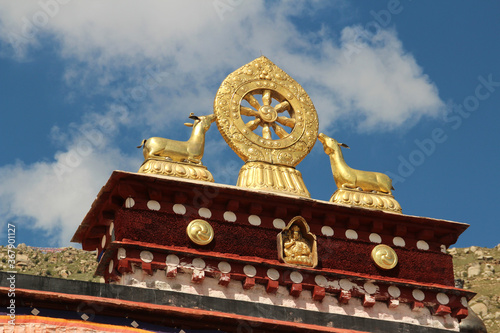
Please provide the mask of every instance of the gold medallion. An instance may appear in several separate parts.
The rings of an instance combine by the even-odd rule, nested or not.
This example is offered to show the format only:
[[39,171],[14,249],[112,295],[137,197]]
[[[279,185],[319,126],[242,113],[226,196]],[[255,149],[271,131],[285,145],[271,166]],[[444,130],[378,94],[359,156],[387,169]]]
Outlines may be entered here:
[[394,268],[398,262],[398,258],[396,252],[392,248],[388,246],[383,244],[379,244],[372,249],[371,255],[372,259],[378,267],[388,270]]
[[186,232],[191,241],[199,245],[206,245],[210,243],[213,239],[214,235],[214,231],[211,225],[207,222],[203,220],[199,219],[195,219],[189,223],[187,227]]

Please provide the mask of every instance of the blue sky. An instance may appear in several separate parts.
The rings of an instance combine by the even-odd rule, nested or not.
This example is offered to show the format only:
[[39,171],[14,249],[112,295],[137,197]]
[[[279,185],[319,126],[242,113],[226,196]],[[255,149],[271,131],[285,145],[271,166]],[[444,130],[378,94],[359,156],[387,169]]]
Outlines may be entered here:
[[[220,84],[229,73],[263,54],[297,80],[309,94],[319,115],[320,131],[351,146],[343,155],[351,167],[388,173],[394,180],[394,194],[406,214],[463,222],[471,225],[455,245],[461,247],[474,245],[492,247],[500,243],[500,223],[497,212],[500,123],[500,47],[498,37],[500,4],[496,2],[444,1],[283,1],[229,0],[199,1],[88,1],[66,0],[14,1],[0,0],[0,132],[2,147],[0,158],[0,243],[7,243],[7,223],[16,224],[16,240],[34,246],[66,246],[98,192],[113,170],[137,171],[142,161],[142,152],[135,148],[145,137],[158,136],[186,140],[190,130],[182,125],[191,111],[199,115],[213,113],[213,99]],[[215,125],[208,132],[204,162],[218,182],[234,185],[242,162],[223,140]],[[313,198],[327,201],[336,189],[327,157],[319,143],[298,167]]]

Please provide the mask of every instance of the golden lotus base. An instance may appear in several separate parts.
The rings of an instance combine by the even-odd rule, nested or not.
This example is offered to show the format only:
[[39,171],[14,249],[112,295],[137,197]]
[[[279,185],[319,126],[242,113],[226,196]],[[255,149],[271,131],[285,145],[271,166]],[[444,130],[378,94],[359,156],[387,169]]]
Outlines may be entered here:
[[240,169],[237,186],[253,189],[264,190],[276,192],[281,192],[310,198],[310,195],[303,181],[301,173],[294,168],[280,165],[276,165],[263,162],[248,162]]
[[177,162],[165,160],[147,159],[141,166],[138,172],[140,173],[153,174],[163,175],[203,181],[214,182],[214,179],[212,175],[205,166],[201,165],[193,164],[189,163]]
[[397,213],[402,213],[402,209],[398,202],[394,198],[394,196],[388,194],[378,193],[364,192],[359,190],[343,189],[338,189],[334,193],[330,199],[330,203],[331,202],[342,204],[347,204],[362,207],[380,210],[389,211]]

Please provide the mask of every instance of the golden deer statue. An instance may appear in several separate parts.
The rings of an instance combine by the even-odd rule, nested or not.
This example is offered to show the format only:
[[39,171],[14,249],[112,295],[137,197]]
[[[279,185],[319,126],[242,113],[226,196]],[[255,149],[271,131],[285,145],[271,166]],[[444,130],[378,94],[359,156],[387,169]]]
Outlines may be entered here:
[[152,159],[168,158],[175,162],[185,162],[197,164],[201,164],[201,160],[204,154],[205,134],[208,130],[215,119],[215,114],[197,117],[192,112],[189,117],[195,121],[192,123],[185,123],[184,125],[193,128],[190,137],[188,141],[179,141],[158,137],[153,137],[143,140],[139,148],[143,147],[143,153],[145,160]]
[[318,139],[322,142],[325,153],[330,157],[331,166],[334,179],[336,184],[339,189],[345,188],[352,189],[360,189],[363,191],[368,192],[373,191],[379,193],[392,194],[391,190],[395,190],[392,186],[392,180],[385,174],[377,172],[364,171],[353,169],[346,164],[340,147],[350,148],[346,144],[340,143],[334,139],[329,137],[322,133],[320,133]]

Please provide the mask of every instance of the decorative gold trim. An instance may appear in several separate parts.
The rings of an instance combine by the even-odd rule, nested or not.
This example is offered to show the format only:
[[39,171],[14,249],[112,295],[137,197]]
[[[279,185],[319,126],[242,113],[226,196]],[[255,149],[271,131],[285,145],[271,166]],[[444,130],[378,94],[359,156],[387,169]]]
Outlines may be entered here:
[[396,201],[392,195],[380,193],[373,193],[356,190],[346,189],[337,189],[330,198],[330,202],[342,204],[347,204],[355,206],[380,210],[393,212],[396,213],[403,213],[400,204]]
[[214,182],[214,179],[212,175],[205,166],[188,163],[170,161],[162,159],[147,159],[141,166],[138,172],[140,173],[164,175],[183,178],[206,181],[210,182]]
[[372,249],[371,255],[372,259],[378,267],[387,270],[393,269],[398,263],[398,258],[396,252],[392,248],[388,246],[383,244],[379,244]]
[[195,219],[189,223],[186,229],[186,232],[191,241],[199,245],[207,245],[213,240],[214,236],[214,231],[211,225],[206,221],[199,219]]
[[294,168],[290,167],[270,164],[262,162],[248,162],[240,169],[237,186],[261,190],[282,192],[305,197],[311,197],[303,181],[301,173]]
[[304,218],[300,216],[296,216],[288,224],[277,236],[278,257],[280,261],[284,262],[291,265],[300,266],[316,267],[318,263],[317,250],[317,245],[316,236],[310,232],[309,226]]

